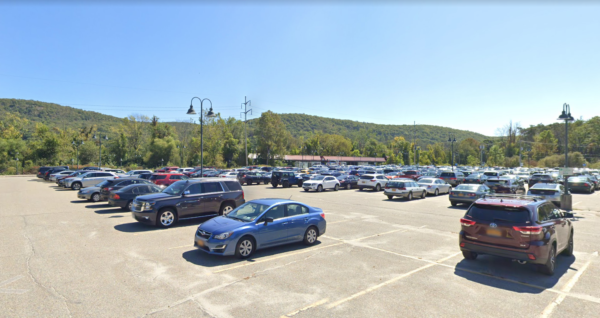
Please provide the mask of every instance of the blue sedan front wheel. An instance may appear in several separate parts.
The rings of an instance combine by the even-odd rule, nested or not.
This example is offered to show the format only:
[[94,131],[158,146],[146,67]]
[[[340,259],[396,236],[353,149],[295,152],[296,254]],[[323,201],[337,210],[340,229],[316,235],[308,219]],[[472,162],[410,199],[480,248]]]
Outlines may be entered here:
[[238,241],[236,248],[236,256],[239,258],[243,258],[241,259],[248,258],[253,252],[255,247],[254,240],[250,237],[247,236],[242,238]]

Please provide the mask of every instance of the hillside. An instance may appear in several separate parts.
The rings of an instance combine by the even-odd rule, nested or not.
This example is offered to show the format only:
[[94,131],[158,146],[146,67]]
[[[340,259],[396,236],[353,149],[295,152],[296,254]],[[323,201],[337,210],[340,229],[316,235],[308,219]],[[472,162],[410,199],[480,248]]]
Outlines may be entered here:
[[[317,130],[327,134],[338,134],[354,140],[358,139],[361,134],[365,134],[376,139],[378,142],[386,142],[398,136],[402,136],[406,139],[412,139],[416,130],[416,138],[425,144],[431,144],[437,142],[447,142],[449,134],[454,134],[457,140],[463,140],[467,138],[472,138],[479,141],[483,141],[487,136],[474,132],[430,125],[401,125],[386,125],[354,121],[321,117],[303,114],[279,114],[287,129],[294,137],[307,136],[313,133]],[[251,122],[258,120],[254,119]]]
[[[16,113],[32,122],[25,133],[25,138],[31,133],[36,121],[52,127],[56,127],[77,129],[95,124],[101,132],[109,132],[111,127],[118,125],[121,119],[117,117],[56,104],[30,100],[14,99],[0,99],[0,116],[6,112]],[[302,114],[279,114],[291,135],[295,137],[307,136],[318,130],[327,134],[338,134],[354,140],[366,135],[375,139],[380,142],[386,142],[398,136],[403,136],[407,139],[412,139],[415,129],[412,125],[385,125],[347,120],[328,118]],[[428,125],[416,125],[416,139],[425,144],[447,141],[449,133],[455,134],[457,140],[462,140],[470,137],[480,141],[488,137],[478,133],[444,127]],[[248,126],[248,136],[252,138],[255,124],[258,119],[251,119]],[[183,122],[167,122],[177,128],[190,124]]]

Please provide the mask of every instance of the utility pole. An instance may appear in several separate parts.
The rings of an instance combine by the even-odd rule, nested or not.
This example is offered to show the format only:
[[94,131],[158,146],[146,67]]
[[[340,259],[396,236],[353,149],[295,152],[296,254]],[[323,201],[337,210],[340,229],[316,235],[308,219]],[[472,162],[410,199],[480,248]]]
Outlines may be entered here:
[[251,106],[251,101],[247,99],[245,95],[245,101],[246,102],[242,103],[242,108],[244,108],[244,112],[241,112],[241,114],[244,114],[244,127],[245,141],[244,139],[245,145],[245,165],[248,166],[248,162],[247,143],[247,127],[246,129],[247,123],[247,114],[249,111],[252,116],[252,109],[247,109],[247,107],[250,103]]
[[482,145],[479,146],[480,150],[480,164],[482,168],[484,166],[483,161],[483,154],[484,146]]
[[416,138],[416,121],[414,121],[413,130],[413,137],[414,155],[414,162],[417,166],[417,170],[418,169],[418,165],[416,151],[417,153]]
[[519,141],[519,167],[522,167],[523,166],[522,161],[522,155],[523,147],[521,145],[521,141]]

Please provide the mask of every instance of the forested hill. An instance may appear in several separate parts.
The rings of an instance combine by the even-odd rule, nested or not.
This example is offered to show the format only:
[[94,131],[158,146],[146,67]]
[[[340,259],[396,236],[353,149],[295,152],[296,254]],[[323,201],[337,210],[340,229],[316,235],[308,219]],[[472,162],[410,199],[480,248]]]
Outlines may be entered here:
[[430,125],[401,125],[386,125],[354,121],[321,117],[303,114],[279,114],[286,127],[293,137],[309,136],[316,131],[320,131],[326,134],[338,134],[346,137],[352,140],[356,140],[366,136],[374,138],[380,142],[387,142],[398,136],[403,136],[406,140],[411,140],[416,132],[416,138],[426,144],[438,142],[444,142],[448,140],[449,134],[454,134],[457,140],[463,140],[467,138],[472,138],[479,141],[489,138],[484,135],[474,132]]
[[[36,122],[42,123],[50,127],[58,127],[62,129],[66,128],[77,129],[84,127],[88,127],[95,124],[101,132],[105,132],[109,131],[109,127],[115,126],[122,122],[120,118],[91,111],[88,111],[66,106],[50,103],[31,100],[15,99],[0,99],[0,116],[6,113],[12,113],[30,121],[30,126],[35,125]],[[32,127],[26,127],[26,131],[23,132],[26,137],[33,131]]]
[[[23,133],[25,137],[30,135],[36,122],[43,123],[50,127],[78,129],[94,125],[102,132],[110,132],[112,128],[122,123],[120,118],[99,113],[56,104],[30,100],[14,99],[0,99],[0,116],[5,113],[12,113],[30,121],[29,125]],[[385,125],[347,120],[327,118],[303,114],[280,114],[282,120],[290,134],[297,138],[303,136],[307,137],[317,131],[327,134],[338,134],[353,140],[372,138],[380,142],[387,142],[398,136],[402,136],[408,140],[412,140],[415,129],[412,125]],[[454,134],[457,140],[463,140],[470,137],[480,141],[484,140],[486,136],[473,132],[429,125],[416,125],[416,135],[418,140],[426,144],[447,141],[449,134]],[[248,136],[252,137],[257,119],[251,119],[249,123]],[[178,128],[187,123],[167,123]]]

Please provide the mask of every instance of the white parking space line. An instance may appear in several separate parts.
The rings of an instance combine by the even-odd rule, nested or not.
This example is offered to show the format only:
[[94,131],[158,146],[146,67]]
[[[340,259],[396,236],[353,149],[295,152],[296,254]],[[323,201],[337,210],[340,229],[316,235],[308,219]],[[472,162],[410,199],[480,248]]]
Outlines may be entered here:
[[447,257],[441,259],[435,262],[428,264],[406,273],[400,275],[394,278],[380,284],[376,285],[354,294],[348,297],[335,302],[327,306],[328,309],[330,309],[338,306],[349,301],[364,295],[378,289],[393,283],[397,281],[410,276],[416,273],[436,265],[449,259],[461,253],[457,252]]
[[287,317],[291,317],[299,313],[315,307],[317,307],[328,302],[329,300],[329,298],[325,298],[307,306],[295,311],[282,316],[280,317],[282,318]]
[[[545,318],[550,317],[555,309],[563,302],[567,295],[587,269],[591,263],[589,259],[567,283],[562,289],[562,293],[555,298],[544,310],[539,317]],[[598,255],[596,251],[593,255],[596,256]]]
[[180,246],[167,248],[170,250],[173,249],[177,249],[187,247],[194,247],[194,245],[187,244],[187,245]]
[[325,246],[314,248],[304,250],[292,253],[277,256],[269,258],[261,259],[250,262],[246,262],[246,263],[240,265],[234,266],[213,272],[214,274],[235,269],[248,266],[266,262],[278,259],[296,255],[305,253],[322,249],[337,246],[338,246],[345,243],[341,242]]
[[581,203],[581,201],[579,202],[577,202],[572,205],[573,206],[574,206]]

